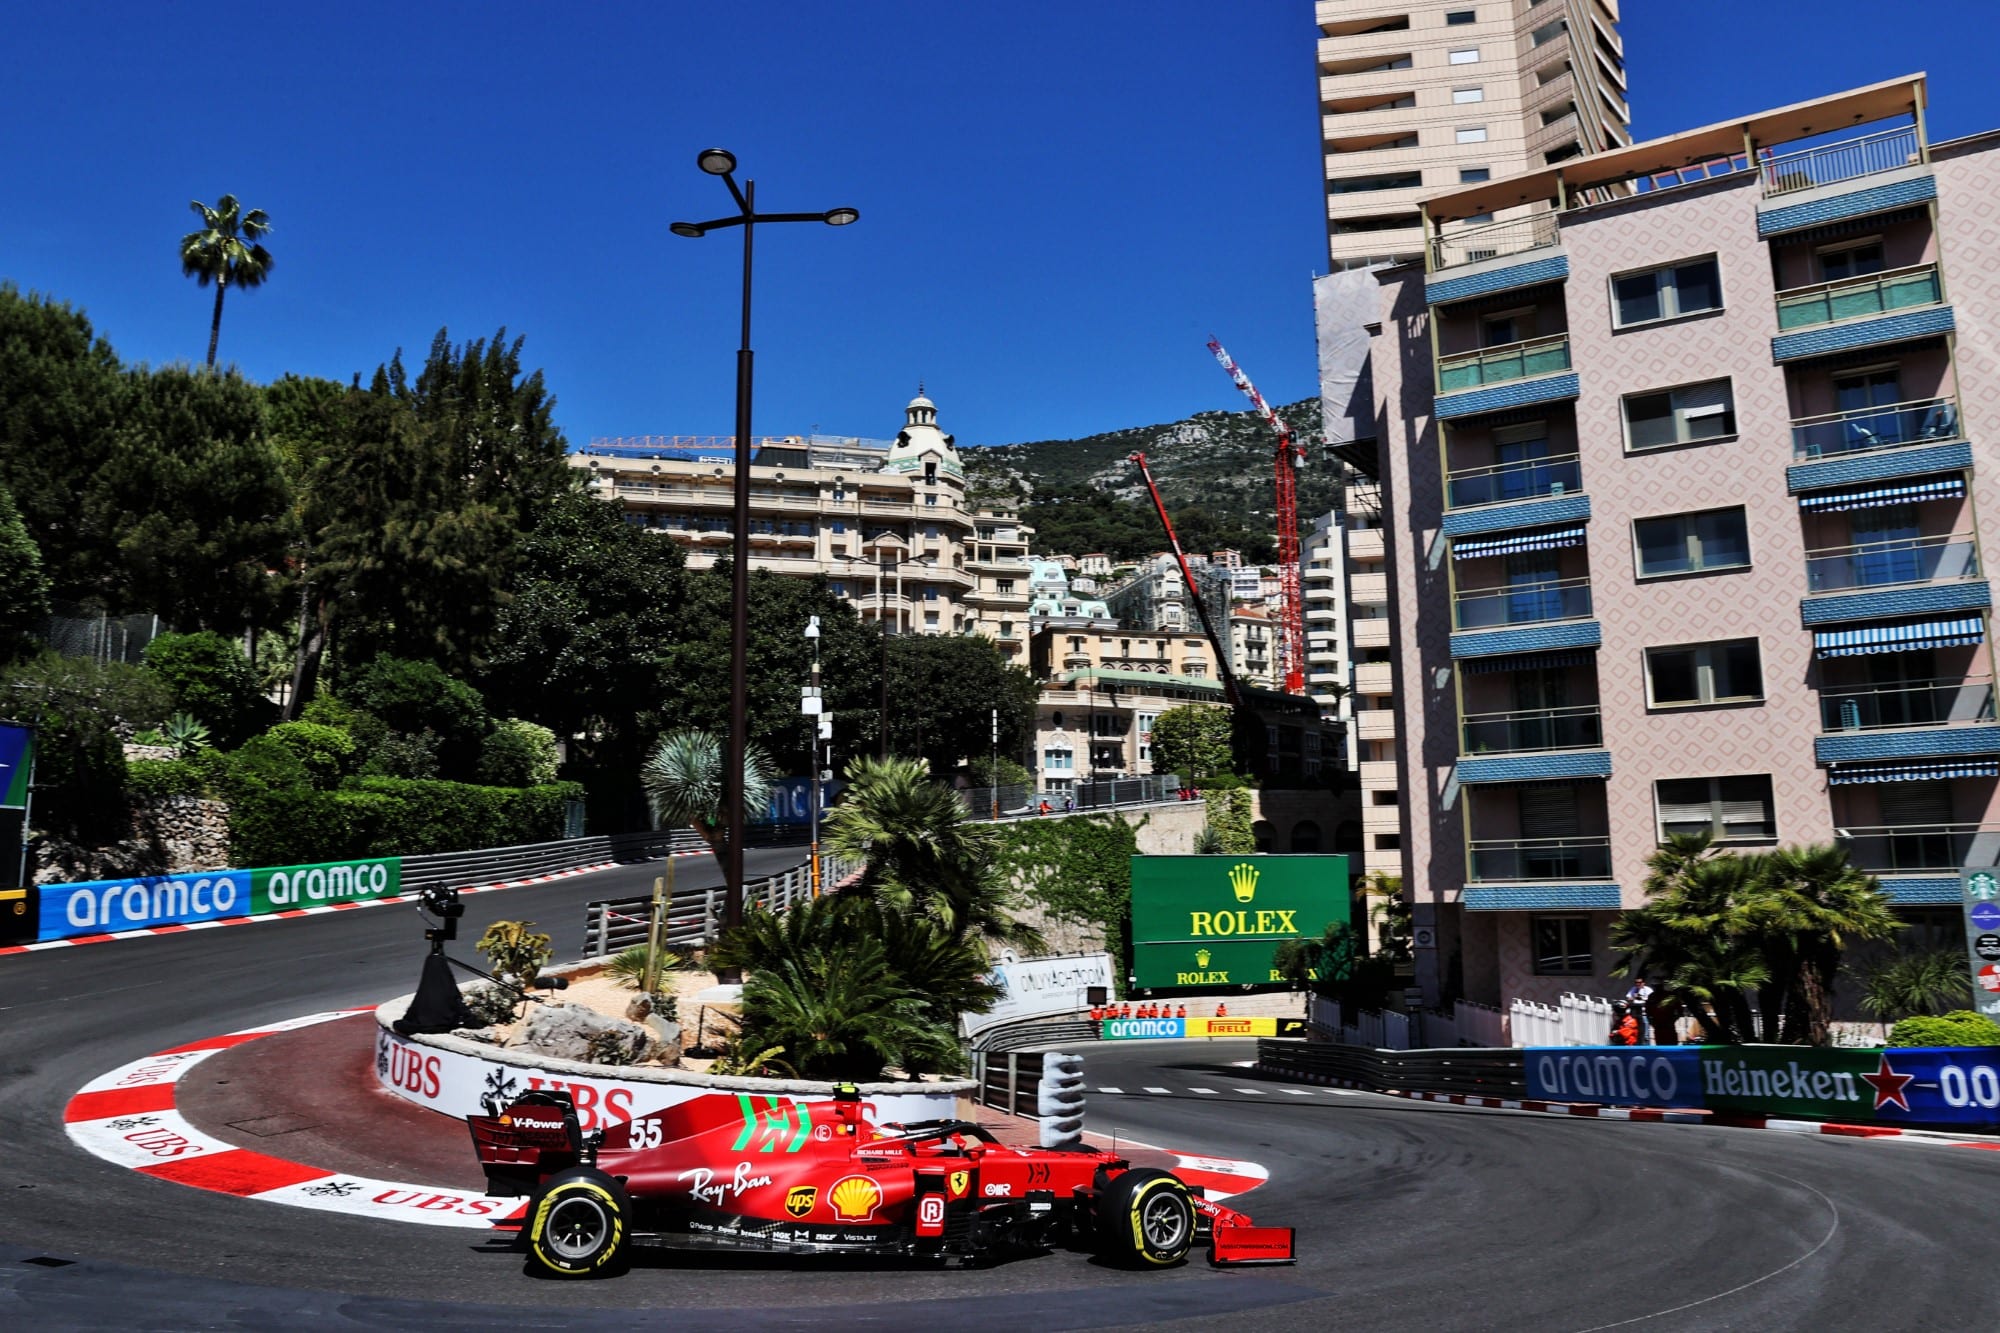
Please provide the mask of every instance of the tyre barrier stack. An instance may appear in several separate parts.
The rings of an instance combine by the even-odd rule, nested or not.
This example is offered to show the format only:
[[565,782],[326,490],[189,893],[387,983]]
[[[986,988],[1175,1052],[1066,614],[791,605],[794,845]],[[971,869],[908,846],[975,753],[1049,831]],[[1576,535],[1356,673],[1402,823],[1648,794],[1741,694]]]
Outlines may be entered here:
[[1083,1059],[1081,1055],[1050,1052],[1044,1055],[1037,1096],[1040,1146],[1046,1149],[1072,1149],[1081,1146],[1085,1108],[1083,1085]]

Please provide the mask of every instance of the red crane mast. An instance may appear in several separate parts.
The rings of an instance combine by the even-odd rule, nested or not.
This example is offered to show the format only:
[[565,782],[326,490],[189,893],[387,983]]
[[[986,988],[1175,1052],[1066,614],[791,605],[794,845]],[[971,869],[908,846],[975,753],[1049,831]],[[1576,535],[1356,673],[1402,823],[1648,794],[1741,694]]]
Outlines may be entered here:
[[1278,642],[1278,662],[1283,691],[1294,694],[1304,693],[1305,644],[1295,470],[1304,460],[1304,451],[1291,430],[1213,336],[1206,346],[1278,438],[1275,460],[1275,485],[1278,564],[1281,587]]

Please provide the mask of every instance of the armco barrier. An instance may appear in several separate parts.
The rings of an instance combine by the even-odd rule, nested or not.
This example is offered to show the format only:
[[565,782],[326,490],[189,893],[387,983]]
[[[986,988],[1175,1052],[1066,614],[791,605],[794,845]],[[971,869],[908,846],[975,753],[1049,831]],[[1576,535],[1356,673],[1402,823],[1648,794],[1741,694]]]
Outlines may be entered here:
[[[588,837],[460,852],[323,863],[317,865],[218,870],[32,887],[7,891],[8,918],[0,932],[0,945],[60,940],[384,898],[427,886],[495,883],[616,862],[641,862],[706,847],[691,830]],[[787,829],[752,829],[754,845],[782,844],[797,836]]]
[[1378,1090],[1427,1091],[1517,1098],[1524,1095],[1524,1052],[1511,1049],[1448,1048],[1407,1051],[1372,1050],[1360,1047],[1270,1039],[1258,1040],[1258,1067],[1277,1073],[1327,1079]]

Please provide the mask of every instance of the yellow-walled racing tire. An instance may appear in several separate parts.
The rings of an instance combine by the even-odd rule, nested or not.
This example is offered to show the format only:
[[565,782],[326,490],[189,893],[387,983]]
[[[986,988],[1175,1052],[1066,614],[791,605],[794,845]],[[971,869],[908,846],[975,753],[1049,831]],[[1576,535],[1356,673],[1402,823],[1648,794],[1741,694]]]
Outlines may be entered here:
[[1110,1181],[1096,1200],[1097,1255],[1107,1262],[1134,1268],[1166,1267],[1183,1262],[1195,1242],[1196,1211],[1186,1185],[1168,1171],[1141,1168],[1127,1170]]
[[581,1167],[557,1174],[543,1190],[530,1213],[526,1234],[531,1270],[567,1278],[605,1276],[622,1271],[627,1259],[631,1209],[619,1182],[599,1170]]

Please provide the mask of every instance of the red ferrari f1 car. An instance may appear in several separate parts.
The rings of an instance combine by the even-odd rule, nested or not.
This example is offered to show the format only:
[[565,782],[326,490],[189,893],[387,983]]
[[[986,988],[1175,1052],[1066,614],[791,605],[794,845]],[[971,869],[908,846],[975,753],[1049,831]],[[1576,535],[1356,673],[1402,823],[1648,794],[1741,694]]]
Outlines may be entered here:
[[1093,1149],[1049,1150],[1005,1146],[976,1124],[956,1120],[875,1126],[854,1088],[841,1087],[830,1101],[716,1092],[586,1135],[568,1094],[548,1090],[525,1093],[500,1114],[467,1118],[490,1193],[528,1200],[499,1225],[520,1231],[534,1268],[567,1278],[605,1275],[623,1268],[633,1247],[884,1256],[977,1263],[1063,1244],[1089,1249],[1109,1261],[1142,1269],[1178,1264],[1204,1239],[1213,1264],[1287,1264],[1294,1259],[1292,1228],[1259,1227],[1163,1170],[1133,1167],[1117,1154]]

